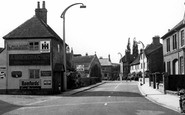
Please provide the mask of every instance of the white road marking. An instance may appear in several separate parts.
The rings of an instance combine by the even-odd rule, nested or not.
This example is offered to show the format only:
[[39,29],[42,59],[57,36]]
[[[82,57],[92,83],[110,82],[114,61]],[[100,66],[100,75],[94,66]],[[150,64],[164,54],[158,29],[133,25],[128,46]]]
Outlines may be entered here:
[[116,104],[129,103],[152,103],[150,102],[145,102],[131,101],[110,101],[108,102],[97,102],[83,103],[79,103],[65,104],[54,105],[50,105],[36,106],[31,106],[19,108],[18,110],[32,109],[47,108],[55,107],[66,106],[75,106],[83,105],[87,105],[91,104],[89,105],[96,104],[102,104],[107,105],[108,103],[112,104]]
[[107,96],[110,98],[112,96]]
[[121,83],[117,84],[117,86],[113,89],[117,89]]

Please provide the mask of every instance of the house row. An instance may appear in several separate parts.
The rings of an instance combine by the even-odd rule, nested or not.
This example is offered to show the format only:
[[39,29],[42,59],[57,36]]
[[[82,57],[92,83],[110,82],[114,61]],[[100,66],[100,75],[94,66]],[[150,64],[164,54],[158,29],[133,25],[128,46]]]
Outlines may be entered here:
[[142,49],[140,50],[140,54],[138,56],[130,65],[130,72],[131,76],[129,77],[138,77],[138,74],[140,77],[142,73],[143,75],[143,70],[145,74],[146,72],[153,73],[158,72],[162,73],[163,71],[163,49],[162,49],[163,47],[161,43],[160,42],[160,37],[158,36],[156,36],[151,39],[153,39],[152,43],[146,46],[144,50]]
[[[185,56],[185,13],[184,16],[182,20],[178,23],[172,29],[168,29],[168,32],[163,35],[160,39],[162,40],[163,44],[160,44],[159,41],[159,37],[157,37],[157,36],[153,38],[153,43],[149,45],[145,48],[144,53],[146,56],[147,61],[146,61],[147,65],[146,70],[150,72],[150,73],[159,72],[161,73],[164,72],[168,73],[170,75],[184,75],[185,71],[185,64],[184,60]],[[131,65],[131,73],[141,71],[142,67],[145,67],[146,64],[144,65],[142,65],[142,62],[137,59]],[[142,57],[140,54],[140,60],[142,60],[141,57]]]
[[184,64],[185,50],[185,16],[184,14],[184,18],[176,25],[171,29],[169,29],[167,33],[163,36],[161,38],[163,41],[163,48],[164,64],[165,72],[167,72],[169,74],[174,74],[172,75],[180,74],[180,75],[184,74],[185,68],[184,69],[185,63]]

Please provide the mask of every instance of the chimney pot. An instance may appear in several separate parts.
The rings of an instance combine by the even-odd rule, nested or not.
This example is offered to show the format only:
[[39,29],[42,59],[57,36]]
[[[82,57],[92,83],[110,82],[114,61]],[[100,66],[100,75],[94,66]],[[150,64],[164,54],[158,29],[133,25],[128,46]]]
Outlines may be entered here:
[[37,8],[40,9],[40,2],[38,0]]
[[45,9],[45,1],[43,1],[42,8]]
[[36,16],[47,24],[47,9],[45,7],[45,1],[43,1],[42,8],[41,10],[40,6],[40,2],[38,2],[37,6],[38,6],[35,10],[35,14]]

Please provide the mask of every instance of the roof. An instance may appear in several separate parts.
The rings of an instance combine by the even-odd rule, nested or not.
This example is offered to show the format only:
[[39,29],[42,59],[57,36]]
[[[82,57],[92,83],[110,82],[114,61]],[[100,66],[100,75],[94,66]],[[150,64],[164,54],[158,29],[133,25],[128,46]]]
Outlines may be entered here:
[[109,60],[109,58],[101,58],[99,59],[101,66],[112,66],[112,64]]
[[5,48],[0,48],[0,54],[4,49]]
[[46,24],[46,23],[35,16],[33,16],[33,17],[26,21],[15,29],[3,37],[5,39],[16,39],[14,38],[18,39],[37,38],[54,38],[62,42],[62,39],[54,32],[55,31],[51,29],[49,25]]
[[76,65],[84,65],[85,70],[86,69],[89,69],[90,66],[95,57],[95,55],[92,55],[88,56],[81,56],[73,57],[73,63]]
[[161,39],[164,39],[172,34],[178,30],[184,27],[185,27],[185,23],[184,25],[183,20],[182,20],[169,31],[163,36],[162,35]]
[[162,44],[161,43],[157,44],[150,43],[152,44],[148,45],[147,46],[144,51],[145,51],[145,54],[148,55],[160,48],[162,47]]
[[140,64],[140,55],[138,55],[136,59],[129,65],[133,66],[131,65],[136,65]]

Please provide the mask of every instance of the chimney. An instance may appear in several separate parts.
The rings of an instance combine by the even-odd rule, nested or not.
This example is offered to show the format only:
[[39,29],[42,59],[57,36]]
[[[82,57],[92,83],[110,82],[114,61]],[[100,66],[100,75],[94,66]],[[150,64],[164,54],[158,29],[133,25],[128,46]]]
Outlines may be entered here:
[[108,58],[111,63],[110,55],[109,53]]
[[42,8],[40,8],[40,2],[37,3],[37,8],[35,9],[35,13],[36,17],[37,17],[41,20],[47,24],[47,9],[45,7],[45,1],[43,1],[42,6]]
[[154,36],[153,39],[153,44],[156,44],[154,45],[160,44],[160,37],[158,36]]

